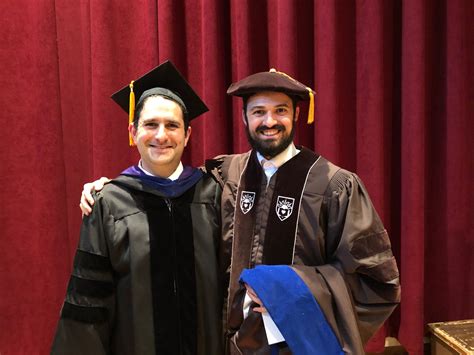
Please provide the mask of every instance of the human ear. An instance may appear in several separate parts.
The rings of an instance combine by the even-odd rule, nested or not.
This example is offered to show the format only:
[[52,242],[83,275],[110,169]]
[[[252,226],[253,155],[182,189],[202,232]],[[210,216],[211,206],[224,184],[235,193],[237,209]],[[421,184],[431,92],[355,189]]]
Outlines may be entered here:
[[134,123],[130,123],[128,127],[128,129],[129,133],[133,140],[136,146],[136,136],[137,130],[135,126],[134,127]]
[[244,110],[242,110],[242,119],[246,127],[248,124],[246,114]]
[[295,116],[294,120],[295,122],[298,121],[300,110],[299,106],[298,105],[295,109]]
[[185,133],[185,142],[184,146],[186,147],[189,140],[190,136],[192,132],[192,130],[191,126],[188,126],[188,127]]

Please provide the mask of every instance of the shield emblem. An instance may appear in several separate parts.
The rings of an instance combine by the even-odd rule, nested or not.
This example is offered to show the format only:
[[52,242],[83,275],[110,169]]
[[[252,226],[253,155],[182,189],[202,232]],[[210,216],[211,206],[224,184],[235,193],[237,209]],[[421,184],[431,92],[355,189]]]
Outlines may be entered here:
[[277,200],[276,209],[276,213],[278,217],[281,221],[283,221],[290,217],[293,211],[294,203],[295,199],[290,197],[280,196],[278,196]]
[[252,208],[254,204],[255,198],[255,192],[246,191],[242,191],[241,195],[240,204],[241,210],[243,214],[245,214],[249,212]]

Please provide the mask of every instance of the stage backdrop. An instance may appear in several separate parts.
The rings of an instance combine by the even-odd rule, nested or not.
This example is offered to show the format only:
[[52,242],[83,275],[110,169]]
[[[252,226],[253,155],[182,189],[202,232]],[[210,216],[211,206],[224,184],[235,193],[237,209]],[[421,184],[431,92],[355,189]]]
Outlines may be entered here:
[[316,119],[314,125],[298,124],[296,142],[314,149],[336,163],[361,175],[389,232],[401,271],[402,303],[383,331],[371,342],[370,349],[379,349],[385,333],[396,335],[411,354],[421,354],[426,322],[474,318],[473,158],[474,82],[474,2],[470,0],[344,1],[184,0],[1,0],[0,5],[1,20],[0,69],[2,139],[0,143],[1,172],[0,177],[0,354],[48,354],[69,275],[81,218],[78,204],[83,183],[104,175],[112,177],[138,160],[136,152],[127,145],[127,116],[108,98],[115,90],[167,59],[171,59],[209,105],[211,111],[193,123],[193,136],[184,161],[196,165],[217,154],[248,150],[242,123],[240,102],[225,95],[227,85],[252,73],[275,67],[316,89]]

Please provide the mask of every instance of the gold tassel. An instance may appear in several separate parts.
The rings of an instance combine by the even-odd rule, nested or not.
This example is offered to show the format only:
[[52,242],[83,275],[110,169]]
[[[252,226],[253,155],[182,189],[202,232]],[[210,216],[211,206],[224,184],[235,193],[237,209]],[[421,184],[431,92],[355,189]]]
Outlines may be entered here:
[[[309,101],[308,115],[307,124],[312,124],[314,121],[314,94],[312,89],[308,87],[305,88],[308,90],[310,102]],[[283,72],[279,71],[278,71],[274,68],[270,68],[269,72],[281,74],[294,81],[297,81],[289,75]]]
[[[133,90],[133,86],[134,82],[133,79],[129,85],[130,89],[129,106],[129,124],[133,124],[134,119],[135,107],[135,95]],[[133,138],[130,133],[129,136],[129,144],[130,146],[134,146],[135,145],[133,139]]]
[[310,101],[309,104],[308,113],[308,117],[307,124],[312,124],[314,121],[314,95],[311,89],[309,88],[307,88],[309,92]]

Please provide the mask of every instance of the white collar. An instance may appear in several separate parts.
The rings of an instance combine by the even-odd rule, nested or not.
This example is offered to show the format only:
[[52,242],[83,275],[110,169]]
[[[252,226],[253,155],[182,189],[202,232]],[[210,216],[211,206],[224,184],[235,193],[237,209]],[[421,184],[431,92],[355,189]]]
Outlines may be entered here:
[[285,149],[285,150],[274,157],[268,160],[264,157],[258,152],[257,153],[257,158],[260,164],[263,165],[263,163],[268,161],[269,162],[277,169],[295,156],[300,152],[295,146],[293,142]]
[[[183,164],[180,162],[178,166],[174,172],[169,176],[167,178],[173,181],[178,179],[182,172],[183,172],[184,168],[183,169]],[[156,177],[158,175],[153,174],[148,171],[143,167],[142,160],[140,160],[138,164],[139,169],[141,170],[147,175]]]

